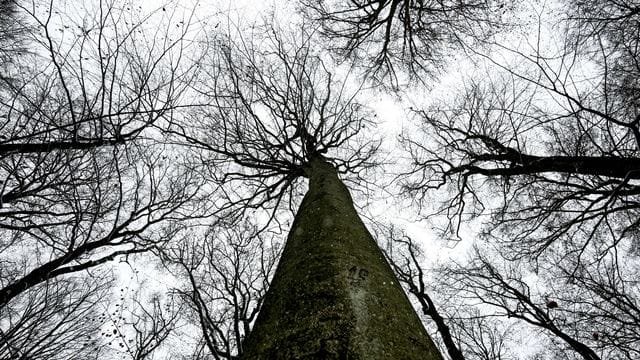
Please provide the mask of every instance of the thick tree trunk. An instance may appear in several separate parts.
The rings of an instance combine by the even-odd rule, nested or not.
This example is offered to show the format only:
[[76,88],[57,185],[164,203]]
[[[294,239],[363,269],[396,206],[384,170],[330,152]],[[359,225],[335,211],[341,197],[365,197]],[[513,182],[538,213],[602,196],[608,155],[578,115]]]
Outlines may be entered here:
[[400,359],[441,360],[441,356],[419,320],[381,251],[357,214],[348,190],[338,178],[336,170],[322,158],[312,159],[306,172],[309,178],[309,189],[297,214],[276,272],[253,330],[245,341],[243,359]]

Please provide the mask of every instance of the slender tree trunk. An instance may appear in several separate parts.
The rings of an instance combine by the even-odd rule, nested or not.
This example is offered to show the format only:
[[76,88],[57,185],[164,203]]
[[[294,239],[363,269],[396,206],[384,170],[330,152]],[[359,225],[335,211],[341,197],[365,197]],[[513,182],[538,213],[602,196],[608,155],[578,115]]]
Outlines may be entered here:
[[253,330],[245,341],[243,359],[400,359],[441,360],[441,356],[419,320],[381,251],[357,214],[348,190],[338,177],[335,168],[318,156],[311,161],[306,171],[309,181],[309,189],[297,214],[273,280]]

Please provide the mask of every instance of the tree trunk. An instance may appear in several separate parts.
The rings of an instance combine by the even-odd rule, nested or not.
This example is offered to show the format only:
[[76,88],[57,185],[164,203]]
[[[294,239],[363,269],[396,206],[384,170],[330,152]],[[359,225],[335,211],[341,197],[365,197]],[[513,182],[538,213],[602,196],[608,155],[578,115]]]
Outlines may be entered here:
[[348,190],[338,177],[335,168],[321,157],[315,157],[306,170],[309,181],[309,189],[298,211],[277,269],[253,330],[244,343],[243,359],[400,359],[441,360],[441,356],[419,320],[381,251],[357,214]]

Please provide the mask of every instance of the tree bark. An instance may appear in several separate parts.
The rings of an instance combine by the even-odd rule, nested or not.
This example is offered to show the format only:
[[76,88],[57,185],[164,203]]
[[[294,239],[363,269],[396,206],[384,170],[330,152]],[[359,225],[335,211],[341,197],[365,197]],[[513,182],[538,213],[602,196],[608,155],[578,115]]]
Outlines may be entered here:
[[441,355],[426,332],[383,254],[357,214],[347,188],[340,180],[334,167],[318,155],[311,160],[305,172],[309,180],[309,189],[297,213],[279,264],[253,329],[245,341],[243,359],[400,359],[441,360]]

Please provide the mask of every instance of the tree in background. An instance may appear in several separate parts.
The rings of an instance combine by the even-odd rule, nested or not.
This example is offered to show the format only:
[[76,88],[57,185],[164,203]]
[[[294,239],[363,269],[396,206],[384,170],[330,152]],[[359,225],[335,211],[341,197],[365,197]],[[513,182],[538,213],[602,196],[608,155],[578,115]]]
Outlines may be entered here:
[[19,359],[76,358],[97,359],[106,354],[108,349],[96,341],[101,324],[93,319],[98,317],[98,308],[104,297],[109,295],[112,277],[106,272],[95,272],[91,282],[87,281],[85,276],[67,276],[49,284],[38,284],[30,291],[25,292],[21,297],[2,309],[3,324],[0,334],[0,359]]
[[467,43],[474,46],[504,25],[500,18],[507,12],[508,4],[502,1],[482,0],[462,1],[458,0],[442,1],[400,0],[369,0],[348,2],[330,1],[310,1],[302,0],[302,7],[309,17],[321,24],[321,33],[332,44],[328,47],[340,56],[351,59],[356,66],[363,66],[372,75],[383,83],[389,80],[393,83],[398,82],[398,76],[415,75],[424,82],[424,75],[435,75],[444,67],[451,48],[459,50]]
[[263,230],[246,220],[240,224],[219,223],[210,227],[203,240],[197,239],[184,239],[176,247],[165,250],[166,265],[184,284],[174,290],[174,297],[189,308],[188,321],[199,326],[202,334],[193,353],[195,358],[201,358],[208,353],[215,359],[236,359],[243,354],[243,340],[249,333],[262,304],[279,255],[279,247],[275,239],[278,234]]
[[[424,110],[415,110],[425,138],[406,135],[403,141],[413,160],[413,167],[404,179],[404,190],[419,202],[429,202],[435,190],[446,190],[450,195],[432,215],[446,238],[455,238],[472,219],[485,222],[481,235],[483,243],[467,264],[446,266],[444,284],[456,284],[450,288],[462,298],[490,305],[494,312],[484,311],[486,317],[498,315],[519,319],[539,330],[564,357],[631,359],[638,356],[638,258],[636,234],[638,229],[638,181],[640,170],[638,121],[640,114],[638,104],[638,6],[621,2],[575,2],[554,10],[567,15],[560,25],[566,28],[567,37],[538,38],[530,48],[516,48],[496,43],[495,47],[507,57],[482,55],[495,69],[481,79],[470,79],[455,101],[440,102]],[[539,34],[546,34],[547,30],[541,20]],[[536,277],[540,283],[535,286],[529,285]]]
[[[509,334],[514,331],[512,325],[499,324],[489,316],[485,316],[472,305],[466,304],[464,290],[474,288],[477,284],[470,285],[459,279],[448,276],[433,277],[433,271],[424,268],[424,255],[418,244],[404,232],[392,226],[387,226],[383,228],[386,233],[378,235],[387,240],[387,247],[385,252],[397,276],[409,294],[416,301],[424,316],[427,324],[433,322],[440,336],[439,338],[447,352],[450,359],[517,359],[517,351],[509,346],[513,339]],[[450,291],[456,289],[461,291]]]
[[[163,43],[152,43],[146,36],[154,15],[167,16],[161,8],[149,15],[130,4],[127,9],[104,3],[83,3],[79,11],[67,11],[76,3],[52,2],[2,2],[2,11],[9,5],[25,24],[21,34],[28,43],[29,53],[21,52],[19,48],[3,47],[3,55],[15,60],[4,64],[0,90],[0,278],[0,317],[2,321],[0,352],[11,358],[67,358],[71,352],[54,350],[97,327],[88,323],[78,324],[81,318],[106,293],[107,283],[95,282],[93,269],[112,260],[151,250],[172,237],[186,225],[185,221],[202,213],[195,205],[201,181],[195,173],[179,165],[181,161],[166,143],[159,142],[158,127],[180,104],[180,97],[193,75],[181,59],[188,27],[157,29],[155,36],[166,35]],[[81,347],[79,342],[68,347],[69,351]],[[54,335],[66,329],[69,334]]]

